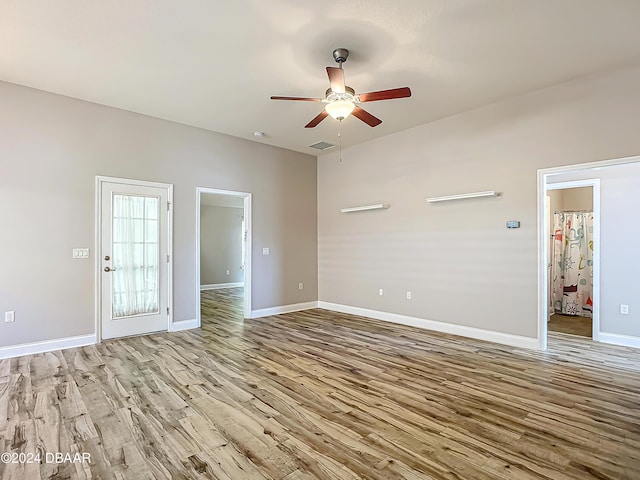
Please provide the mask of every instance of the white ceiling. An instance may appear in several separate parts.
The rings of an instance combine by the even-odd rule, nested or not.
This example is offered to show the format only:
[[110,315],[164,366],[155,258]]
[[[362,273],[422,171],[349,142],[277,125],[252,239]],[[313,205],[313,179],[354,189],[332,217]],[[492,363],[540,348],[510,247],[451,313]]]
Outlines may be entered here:
[[[371,103],[363,106],[384,121],[374,129],[351,117],[341,124],[344,147],[587,74],[631,62],[640,57],[640,0],[324,0],[208,0],[159,1],[155,0],[7,0],[0,3],[0,79],[11,82],[303,152],[317,154],[306,146],[321,140],[337,144],[338,121],[328,118],[313,130],[302,127],[321,110],[321,103],[270,101],[270,95],[323,96],[328,84],[324,67],[333,65],[332,50],[338,46],[352,50],[345,68],[347,84],[362,92],[405,86],[412,87],[413,98]],[[266,137],[254,138],[253,131],[264,131]]]

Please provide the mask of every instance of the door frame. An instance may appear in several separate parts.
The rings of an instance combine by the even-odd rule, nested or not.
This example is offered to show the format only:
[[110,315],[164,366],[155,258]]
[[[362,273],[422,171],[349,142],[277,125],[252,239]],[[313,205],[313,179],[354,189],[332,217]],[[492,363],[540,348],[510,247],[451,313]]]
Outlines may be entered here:
[[243,212],[245,223],[246,240],[244,245],[245,253],[244,280],[244,318],[251,318],[252,312],[251,291],[252,293],[252,219],[251,215],[252,205],[252,194],[249,192],[244,192],[210,188],[206,187],[196,187],[196,228],[195,237],[196,241],[195,276],[195,294],[197,318],[197,328],[201,326],[201,312],[200,287],[201,283],[200,260],[201,256],[200,245],[200,241],[201,227],[200,223],[201,203],[201,194],[209,194],[231,196],[243,198]]
[[104,183],[112,183],[137,186],[163,188],[167,190],[168,207],[167,232],[167,252],[169,260],[167,266],[167,304],[169,311],[167,318],[167,331],[170,331],[174,316],[173,301],[173,190],[172,184],[104,176],[95,176],[95,243],[94,247],[95,279],[95,318],[96,340],[99,344],[102,340],[102,325],[101,321],[102,303],[102,253],[101,249],[102,231],[102,195]]
[[[597,170],[618,165],[640,163],[640,156],[632,156],[607,160],[590,162],[551,168],[539,169],[537,173],[537,225],[538,239],[537,243],[538,251],[538,349],[543,351],[547,349],[548,292],[548,269],[547,265],[548,259],[549,220],[546,214],[545,204],[547,193],[547,181],[550,176],[561,174],[574,174],[583,176],[591,170],[597,178]],[[596,215],[596,202],[594,197],[594,236],[595,238],[596,228],[595,223],[598,222],[597,241],[598,247],[597,258],[594,250],[594,297],[597,291],[598,299],[594,298],[594,308],[597,312],[599,324],[600,294],[600,194],[598,190],[597,206],[598,210]],[[596,283],[596,261],[598,278]],[[596,243],[594,238],[594,248]]]
[[[548,183],[548,176],[545,182],[545,190],[544,192],[545,200],[549,191],[556,190],[563,190],[575,188],[588,187],[592,187],[592,196],[594,220],[593,225],[593,264],[592,317],[592,339],[599,342],[600,336],[600,178]],[[545,236],[547,241],[544,247],[548,259],[549,252],[549,239],[551,235],[549,228],[552,213],[549,208],[548,213],[545,208]],[[547,321],[541,324],[542,329],[541,334],[546,340],[548,333],[548,320],[551,314],[549,307],[549,299],[546,297],[545,314]],[[548,270],[544,273],[547,275],[547,286],[550,282]],[[544,296],[549,296],[549,291],[548,286]]]

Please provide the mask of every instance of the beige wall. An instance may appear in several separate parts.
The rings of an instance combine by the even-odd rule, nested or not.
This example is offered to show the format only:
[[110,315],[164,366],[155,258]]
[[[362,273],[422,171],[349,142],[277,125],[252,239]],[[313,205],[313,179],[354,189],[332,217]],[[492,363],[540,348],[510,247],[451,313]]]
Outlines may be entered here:
[[[319,229],[319,300],[530,337],[537,337],[538,304],[537,229],[537,169],[640,154],[640,137],[637,133],[637,117],[640,110],[640,68],[634,67],[567,83],[405,131],[344,150],[340,164],[335,153],[324,155],[318,160]],[[431,205],[425,203],[426,197],[478,191],[497,190],[501,196]],[[387,210],[341,214],[339,208],[385,202],[392,206]],[[521,221],[521,229],[507,230],[504,222],[514,219]],[[413,300],[405,300],[406,291],[412,291]],[[384,296],[378,296],[378,288],[384,288]],[[369,108],[375,115],[375,103]],[[430,92],[414,92],[422,96]]]
[[572,188],[563,190],[562,199],[561,210],[565,211],[568,210],[578,210],[593,211],[593,191],[592,187],[581,187],[579,188]]
[[201,205],[200,218],[200,285],[208,285],[243,282],[244,278],[242,260],[242,230],[243,208]]
[[[253,193],[253,309],[317,300],[316,158],[298,153],[120,110],[14,85],[0,82],[0,275],[0,312],[16,310],[16,323],[0,323],[0,346],[94,333],[94,243],[95,175],[102,175],[174,183],[174,321],[196,319],[195,250],[196,186]],[[72,260],[71,255],[73,247],[91,247],[90,260]],[[270,247],[271,255],[262,256],[262,247]],[[299,291],[297,282],[304,282],[305,290]]]
[[553,233],[553,216],[554,212],[558,212],[570,210],[576,210],[593,211],[593,191],[592,187],[578,187],[565,189],[549,190],[548,195],[550,198],[550,204],[549,231]]

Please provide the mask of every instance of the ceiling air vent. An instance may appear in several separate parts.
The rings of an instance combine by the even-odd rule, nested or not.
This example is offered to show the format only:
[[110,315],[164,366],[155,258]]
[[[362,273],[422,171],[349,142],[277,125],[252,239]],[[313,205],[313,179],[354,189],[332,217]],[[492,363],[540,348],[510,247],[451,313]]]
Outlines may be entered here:
[[321,141],[314,144],[308,146],[311,148],[317,149],[322,151],[335,147],[335,145],[322,141]]

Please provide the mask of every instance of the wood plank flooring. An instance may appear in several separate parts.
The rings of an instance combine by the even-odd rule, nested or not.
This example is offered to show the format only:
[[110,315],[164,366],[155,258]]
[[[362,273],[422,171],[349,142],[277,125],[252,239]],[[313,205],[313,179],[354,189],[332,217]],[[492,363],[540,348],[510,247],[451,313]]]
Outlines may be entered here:
[[0,361],[0,452],[37,452],[90,453],[91,463],[0,464],[0,478],[7,479],[259,479],[301,480],[318,479],[553,479],[640,479],[640,351],[609,346],[567,335],[550,333],[548,352],[533,352],[316,309],[243,322],[241,290],[203,292],[203,329],[107,341],[99,345]]
[[548,330],[550,331],[575,335],[592,338],[592,318],[559,314],[556,313],[552,315],[548,324]]

